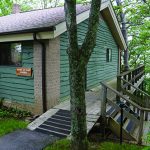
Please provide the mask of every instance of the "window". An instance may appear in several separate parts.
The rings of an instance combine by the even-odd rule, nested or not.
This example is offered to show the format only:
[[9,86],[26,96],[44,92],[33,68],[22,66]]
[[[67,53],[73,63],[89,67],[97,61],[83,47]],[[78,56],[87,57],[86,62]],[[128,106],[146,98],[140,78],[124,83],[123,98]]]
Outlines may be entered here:
[[108,48],[106,50],[106,62],[111,62],[112,60],[112,49]]
[[21,43],[0,43],[0,65],[9,65],[16,66],[20,66],[22,61],[22,50]]

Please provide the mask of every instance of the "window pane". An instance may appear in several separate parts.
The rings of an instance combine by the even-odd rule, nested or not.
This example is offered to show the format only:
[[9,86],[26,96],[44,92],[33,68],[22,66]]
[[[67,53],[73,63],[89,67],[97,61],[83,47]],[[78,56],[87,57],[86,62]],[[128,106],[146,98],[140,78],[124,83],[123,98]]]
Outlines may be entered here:
[[21,65],[21,44],[19,43],[15,43],[11,44],[11,64],[14,65],[18,66]]
[[109,62],[113,61],[112,60],[112,51],[113,50],[109,49]]
[[108,48],[106,50],[106,62],[111,62],[112,60],[112,50]]
[[21,55],[22,50],[21,49],[21,43],[1,43],[0,46],[0,65],[13,65],[17,66],[21,65],[22,60]]

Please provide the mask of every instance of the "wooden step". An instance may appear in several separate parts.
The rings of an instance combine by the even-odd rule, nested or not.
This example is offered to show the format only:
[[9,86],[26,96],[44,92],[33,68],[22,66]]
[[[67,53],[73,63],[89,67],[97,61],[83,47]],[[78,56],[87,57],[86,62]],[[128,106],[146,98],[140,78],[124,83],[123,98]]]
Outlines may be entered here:
[[116,109],[112,106],[106,111],[106,115],[111,115],[115,110]]
[[[108,126],[114,134],[118,137],[120,137],[120,124],[114,120],[114,119],[110,117],[108,120]],[[123,134],[122,132],[123,138],[124,139],[133,141],[137,140],[131,135],[123,128]]]
[[136,127],[133,132],[132,134],[133,138],[134,136],[136,140],[138,139],[139,127],[140,126],[136,126]]
[[134,121],[132,120],[131,119],[128,123],[128,124],[125,129],[130,133],[133,132],[134,129],[136,125]]
[[[124,109],[123,107],[123,135],[124,139],[126,139],[134,141],[137,139],[137,133],[136,129],[138,128],[139,124],[139,120],[137,118],[136,114],[134,112],[132,113],[131,114],[132,110],[127,106],[126,105]],[[120,129],[121,117],[120,108],[117,103],[116,105],[114,102],[114,105],[113,103],[111,108],[110,106],[108,110],[107,108],[107,115],[109,115],[109,117],[108,124],[111,130],[119,137],[120,133]],[[111,103],[109,104],[111,105]]]

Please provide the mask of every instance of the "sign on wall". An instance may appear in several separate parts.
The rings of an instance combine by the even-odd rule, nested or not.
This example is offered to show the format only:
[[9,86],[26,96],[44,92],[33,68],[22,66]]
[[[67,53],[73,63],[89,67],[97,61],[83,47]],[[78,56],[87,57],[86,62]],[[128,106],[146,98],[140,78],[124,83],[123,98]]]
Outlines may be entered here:
[[16,68],[16,75],[19,76],[32,76],[32,69],[30,68]]

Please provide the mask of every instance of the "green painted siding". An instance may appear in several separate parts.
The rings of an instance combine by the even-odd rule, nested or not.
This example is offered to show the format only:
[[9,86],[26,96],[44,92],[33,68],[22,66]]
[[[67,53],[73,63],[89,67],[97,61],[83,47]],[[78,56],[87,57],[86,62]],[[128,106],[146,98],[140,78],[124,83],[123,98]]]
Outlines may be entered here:
[[[87,71],[87,87],[90,88],[100,84],[100,81],[109,80],[113,78],[117,75],[118,61],[118,49],[113,37],[106,23],[102,20],[101,19],[100,25],[98,31],[96,46],[92,54],[88,64]],[[61,40],[60,51],[61,49],[60,56],[60,65],[61,83],[60,93],[62,98],[63,97],[69,95],[69,66],[68,57],[66,51],[66,50],[68,46],[67,36],[66,32],[61,35]],[[82,44],[86,33],[88,24],[88,20],[86,20],[78,25],[78,38],[79,44]],[[111,48],[112,50],[112,62],[106,62],[106,50],[107,48]]]
[[66,52],[68,45],[67,33],[66,32],[64,33],[60,36],[60,96],[63,97],[68,96],[69,94],[69,90],[70,92],[69,87],[70,89],[69,84],[69,65],[68,56]]
[[[16,67],[10,66],[0,66],[0,98],[4,98],[13,101],[25,103],[33,103],[34,101],[34,80],[33,76],[31,77],[22,77],[16,76]],[[32,42],[23,42],[22,45],[22,67],[32,68],[33,70],[33,47]]]

